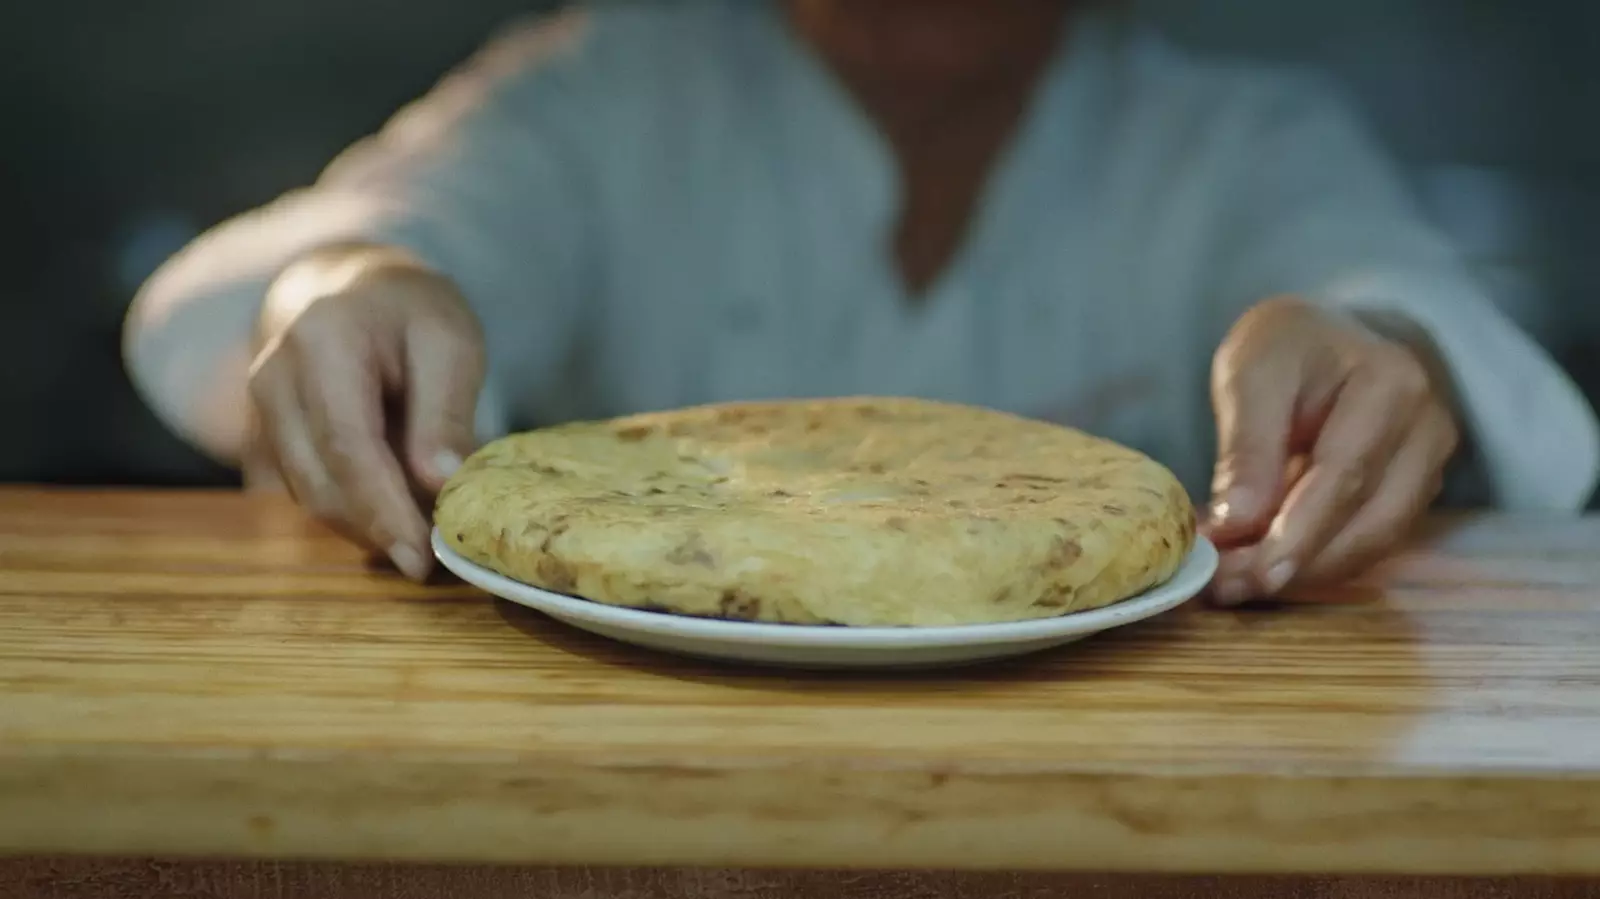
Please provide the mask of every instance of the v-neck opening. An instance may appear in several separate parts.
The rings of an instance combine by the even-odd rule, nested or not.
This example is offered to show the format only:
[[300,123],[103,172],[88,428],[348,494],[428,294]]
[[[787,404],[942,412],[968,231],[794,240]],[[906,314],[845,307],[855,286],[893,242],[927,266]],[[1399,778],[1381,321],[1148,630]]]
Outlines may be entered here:
[[846,155],[859,155],[872,183],[874,266],[893,302],[895,318],[912,324],[934,318],[935,308],[948,305],[972,267],[978,264],[1015,197],[1017,172],[1026,168],[1026,160],[1041,142],[1050,117],[1042,114],[1056,102],[1055,96],[1063,80],[1063,69],[1076,54],[1080,33],[1089,23],[1083,15],[1065,21],[1054,48],[1024,103],[1016,125],[983,174],[975,203],[952,253],[922,289],[913,290],[899,268],[895,247],[896,230],[906,201],[905,188],[891,142],[843,80],[793,28],[780,4],[772,3],[769,15],[770,23],[781,31],[784,45],[809,88],[817,93],[825,109],[841,118],[841,129],[850,136]]

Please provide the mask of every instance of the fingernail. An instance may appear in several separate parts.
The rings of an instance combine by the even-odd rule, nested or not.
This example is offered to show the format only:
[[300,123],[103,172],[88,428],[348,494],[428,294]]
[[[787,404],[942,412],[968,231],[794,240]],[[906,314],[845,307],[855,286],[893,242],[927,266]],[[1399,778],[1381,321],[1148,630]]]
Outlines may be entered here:
[[1211,526],[1218,525],[1226,521],[1230,511],[1229,504],[1223,500],[1216,500],[1209,507],[1206,514],[1204,524]]
[[1227,523],[1232,519],[1248,512],[1251,498],[1247,491],[1237,489],[1229,492],[1212,504],[1211,511],[1212,520],[1217,523]]
[[410,547],[402,544],[396,544],[390,547],[388,554],[391,560],[400,571],[408,577],[414,580],[421,580],[427,575],[427,562],[417,551]]
[[461,468],[463,461],[461,456],[453,451],[445,450],[435,454],[432,463],[436,474],[442,478],[448,478]]
[[1293,578],[1296,570],[1294,563],[1290,560],[1281,560],[1273,565],[1268,571],[1264,579],[1264,586],[1268,593],[1275,594],[1284,589]]

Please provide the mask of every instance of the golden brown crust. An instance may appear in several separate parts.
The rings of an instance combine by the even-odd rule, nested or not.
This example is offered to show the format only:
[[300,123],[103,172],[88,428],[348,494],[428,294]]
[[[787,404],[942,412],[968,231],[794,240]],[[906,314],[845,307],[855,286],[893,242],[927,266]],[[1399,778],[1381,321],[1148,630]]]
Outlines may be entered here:
[[860,626],[935,626],[1042,618],[1106,606],[1169,579],[1195,541],[1194,512],[1185,492],[1169,470],[1135,451],[1075,431],[984,409],[908,399],[851,398],[710,406],[558,427],[505,437],[475,453],[439,496],[435,519],[446,543],[470,560],[521,582],[610,604],[732,619]]

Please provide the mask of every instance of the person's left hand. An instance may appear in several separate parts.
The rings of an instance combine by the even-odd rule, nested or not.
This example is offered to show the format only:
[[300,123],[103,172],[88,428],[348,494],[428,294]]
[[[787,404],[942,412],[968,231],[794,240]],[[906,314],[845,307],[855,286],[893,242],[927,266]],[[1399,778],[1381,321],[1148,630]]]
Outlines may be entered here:
[[1211,592],[1218,604],[1231,605],[1277,594],[1286,587],[1338,581],[1359,573],[1393,549],[1440,491],[1445,467],[1458,444],[1458,429],[1449,403],[1420,351],[1378,335],[1357,322],[1292,298],[1276,298],[1255,306],[1236,323],[1214,357],[1211,388],[1219,433],[1219,455],[1206,531],[1223,555]]

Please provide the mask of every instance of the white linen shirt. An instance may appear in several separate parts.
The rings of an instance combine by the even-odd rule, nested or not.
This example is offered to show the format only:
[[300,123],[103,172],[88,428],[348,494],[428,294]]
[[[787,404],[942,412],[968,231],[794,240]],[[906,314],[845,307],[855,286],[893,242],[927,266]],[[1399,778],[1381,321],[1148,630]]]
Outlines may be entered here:
[[295,255],[330,241],[362,240],[404,245],[458,284],[486,326],[491,376],[479,412],[483,437],[528,424],[726,400],[863,393],[909,395],[981,404],[1078,426],[1139,448],[1170,465],[1197,496],[1204,496],[1214,451],[1207,376],[1211,354],[1236,316],[1258,300],[1291,291],[1336,307],[1400,313],[1430,332],[1456,382],[1466,430],[1497,502],[1511,508],[1577,509],[1600,468],[1600,442],[1592,412],[1562,372],[1490,303],[1445,240],[1424,219],[1376,146],[1326,88],[1302,77],[1197,61],[1112,15],[1074,20],[1017,133],[991,175],[962,247],[922,298],[909,299],[891,262],[890,239],[901,201],[894,163],[881,137],[825,67],[788,31],[781,6],[769,0],[693,0],[672,4],[600,5],[519,26],[330,167],[316,185],[215,229],[169,263],[146,287],[166,317],[129,348],[135,379],[170,425],[192,435],[203,373],[216,367],[226,334],[245,335],[269,280]]

